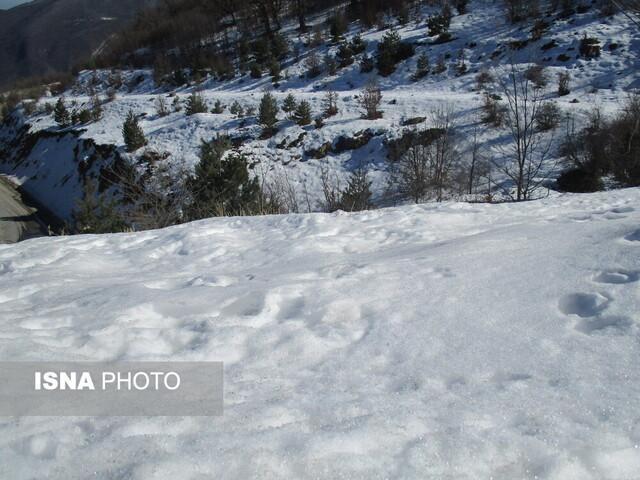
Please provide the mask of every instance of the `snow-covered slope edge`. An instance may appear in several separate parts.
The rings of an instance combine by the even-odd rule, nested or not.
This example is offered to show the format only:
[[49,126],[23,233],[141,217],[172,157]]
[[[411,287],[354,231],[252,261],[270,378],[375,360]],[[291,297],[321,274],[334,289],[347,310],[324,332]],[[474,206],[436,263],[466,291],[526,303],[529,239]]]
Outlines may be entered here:
[[633,478],[640,469],[639,355],[640,297],[640,188],[589,195],[566,195],[524,204],[482,205],[460,204],[426,205],[353,214],[323,214],[212,220],[146,233],[33,240],[13,246],[0,246],[0,360],[157,360],[221,360],[225,362],[225,416],[214,419],[0,419],[0,478],[34,478],[47,470],[51,479],[262,478],[511,478],[610,479]]

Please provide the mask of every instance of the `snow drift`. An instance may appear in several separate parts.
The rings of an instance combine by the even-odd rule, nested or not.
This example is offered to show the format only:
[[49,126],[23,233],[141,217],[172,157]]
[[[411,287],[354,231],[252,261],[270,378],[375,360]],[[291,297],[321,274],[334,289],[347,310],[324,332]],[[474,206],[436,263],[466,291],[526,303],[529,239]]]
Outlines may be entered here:
[[220,360],[225,362],[225,416],[218,418],[40,418],[0,419],[0,477],[69,479],[338,478],[485,478],[631,479],[640,472],[640,382],[638,328],[640,324],[640,188],[590,195],[564,195],[525,204],[482,205],[462,204],[426,205],[353,214],[318,214],[209,220],[154,232],[34,240],[0,248],[0,360]]

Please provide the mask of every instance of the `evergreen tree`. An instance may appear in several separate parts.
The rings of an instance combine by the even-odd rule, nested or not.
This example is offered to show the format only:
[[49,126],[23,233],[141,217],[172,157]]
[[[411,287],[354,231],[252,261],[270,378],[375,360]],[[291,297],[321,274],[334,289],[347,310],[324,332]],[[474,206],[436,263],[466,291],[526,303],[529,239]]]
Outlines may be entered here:
[[301,126],[305,126],[310,124],[312,119],[312,115],[311,106],[308,101],[301,101],[298,105],[293,115],[293,118],[296,123]]
[[285,99],[283,103],[282,110],[288,115],[289,115],[295,111],[297,107],[297,102],[293,94],[289,94]]
[[122,215],[119,213],[113,200],[108,201],[101,195],[97,191],[96,183],[90,179],[86,181],[83,196],[77,203],[72,213],[74,228],[78,233],[109,233],[126,231],[127,225]]
[[262,98],[259,110],[259,123],[263,128],[265,133],[273,133],[274,130],[278,121],[277,117],[278,107],[276,99],[271,93],[265,92]]
[[57,124],[62,127],[66,127],[70,125],[71,119],[70,114],[65,104],[63,97],[60,97],[57,102],[54,109],[54,118]]
[[338,59],[340,67],[343,68],[354,64],[353,51],[348,43],[342,43],[339,48],[337,54]]
[[193,203],[191,209],[191,216],[195,219],[212,216],[253,214],[259,211],[261,197],[261,192],[257,177],[251,179],[246,158],[240,154],[224,155],[231,147],[231,142],[227,136],[219,136],[209,142],[203,141],[200,150],[200,161],[195,168],[195,176],[189,183]]
[[202,113],[206,113],[208,109],[206,103],[203,98],[202,95],[195,91],[194,91],[188,99],[186,107],[186,114],[190,116],[195,114]]
[[220,114],[224,113],[225,107],[220,100],[216,100],[212,113],[216,114]]
[[420,80],[428,75],[430,67],[429,60],[428,56],[426,54],[422,54],[417,60],[417,64],[416,71],[413,76],[414,81]]
[[340,204],[342,209],[346,211],[357,211],[368,210],[371,206],[371,198],[372,194],[370,189],[371,183],[368,178],[367,172],[364,168],[360,168],[351,173],[347,187],[342,193]]
[[101,119],[103,114],[102,103],[100,99],[97,95],[93,95],[91,101],[90,115],[93,122],[97,122]]
[[122,130],[125,144],[127,152],[133,152],[146,145],[147,143],[144,133],[138,122],[138,120],[132,110],[130,110],[124,123]]

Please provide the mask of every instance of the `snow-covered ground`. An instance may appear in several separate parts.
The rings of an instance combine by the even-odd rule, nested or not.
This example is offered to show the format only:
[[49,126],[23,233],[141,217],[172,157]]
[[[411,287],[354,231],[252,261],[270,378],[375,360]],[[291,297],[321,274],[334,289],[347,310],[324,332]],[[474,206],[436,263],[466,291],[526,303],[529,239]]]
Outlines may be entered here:
[[218,418],[5,418],[0,420],[0,478],[86,479],[323,478],[476,478],[632,479],[640,473],[640,287],[640,188],[589,195],[557,195],[531,203],[494,205],[451,203],[406,207],[355,214],[315,214],[211,220],[145,233],[39,239],[0,248],[0,360],[217,360],[225,362],[225,415]]
[[[398,25],[394,18],[388,22],[406,40],[416,44],[416,56],[398,65],[397,71],[387,78],[360,73],[358,61],[332,76],[325,73],[314,79],[305,78],[306,60],[314,51],[321,59],[327,54],[335,55],[339,47],[328,42],[314,50],[303,46],[306,39],[299,36],[291,22],[282,30],[294,50],[296,44],[301,52],[299,60],[289,57],[283,64],[283,80],[275,87],[268,75],[254,80],[247,74],[224,83],[208,78],[201,84],[172,91],[155,85],[150,71],[120,71],[124,85],[118,92],[116,100],[104,105],[104,116],[100,121],[82,126],[81,139],[90,139],[98,144],[115,145],[124,153],[121,126],[129,110],[144,116],[141,121],[151,149],[178,171],[190,170],[197,161],[200,142],[223,132],[245,140],[241,149],[256,166],[255,174],[287,179],[295,188],[302,211],[308,206],[317,211],[322,198],[321,171],[327,167],[345,186],[348,173],[361,165],[369,170],[375,202],[382,205],[389,180],[389,165],[384,142],[417,127],[402,127],[403,120],[426,115],[437,106],[448,105],[454,110],[461,161],[465,160],[475,128],[485,148],[484,156],[500,164],[509,138],[507,131],[479,124],[483,94],[476,89],[475,75],[484,68],[501,78],[512,61],[522,70],[536,63],[546,66],[549,83],[544,92],[547,100],[556,102],[562,111],[563,121],[558,130],[547,135],[554,144],[545,172],[555,176],[561,169],[557,148],[565,134],[565,116],[574,117],[578,128],[588,112],[599,106],[606,114],[619,110],[629,92],[638,88],[640,29],[622,14],[602,18],[597,8],[562,19],[545,15],[550,25],[542,39],[530,42],[519,49],[512,49],[509,43],[530,37],[530,24],[509,24],[501,2],[472,1],[467,14],[453,16],[451,27],[453,41],[437,46],[427,34],[426,17],[436,11],[435,7],[427,7],[407,25]],[[18,167],[0,164],[2,171],[21,178],[26,189],[55,206],[61,217],[68,218],[75,201],[82,191],[77,166],[84,154],[72,154],[78,141],[70,137],[54,144],[44,143]],[[280,115],[280,132],[270,140],[260,139],[260,128],[253,117],[242,121],[230,113],[228,107],[236,100],[246,107],[257,108],[265,88],[271,90],[281,104],[287,94],[310,101],[315,115],[320,115],[325,92],[332,90],[338,93],[340,114],[327,120],[324,128],[300,127]],[[205,113],[187,117],[184,110],[159,118],[154,104],[158,96],[164,96],[170,109],[176,96],[184,103],[194,89],[200,89],[210,108],[219,99],[227,108],[223,114]],[[305,153],[343,136],[353,136],[367,128],[378,134],[364,147],[315,159]],[[372,78],[379,81],[382,89],[384,118],[376,121],[364,121],[357,97]],[[79,107],[90,103],[86,87],[94,76],[93,72],[83,72],[76,86],[64,95],[68,103]],[[432,67],[445,55],[446,73],[432,73],[418,83],[411,80],[420,54],[427,54]],[[390,30],[361,30],[353,23],[346,38],[362,32],[369,56],[375,55],[379,40]],[[579,43],[583,35],[599,39],[602,49],[602,57],[590,60],[578,57]],[[50,115],[37,115],[29,119],[32,131],[58,129]],[[557,96],[557,74],[568,71],[571,76],[571,95]],[[454,67],[461,49],[469,72],[457,77]],[[505,179],[497,168],[492,178],[497,184]],[[106,80],[113,72],[99,71],[96,78]],[[144,152],[143,148],[130,159],[135,163]],[[96,86],[104,96],[107,87],[106,83]],[[432,127],[429,119],[417,129]],[[315,20],[318,25],[326,19],[325,15]],[[288,146],[300,138],[299,146]],[[56,98],[42,100],[54,104]]]

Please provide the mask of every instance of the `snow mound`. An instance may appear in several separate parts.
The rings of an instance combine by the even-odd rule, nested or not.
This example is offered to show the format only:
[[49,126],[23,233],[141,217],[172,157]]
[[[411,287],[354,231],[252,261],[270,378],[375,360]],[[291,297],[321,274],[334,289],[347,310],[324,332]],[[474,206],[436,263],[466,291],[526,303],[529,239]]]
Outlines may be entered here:
[[354,478],[501,478],[609,479],[635,478],[640,468],[639,356],[640,294],[640,188],[589,195],[564,195],[524,204],[483,205],[461,204],[426,205],[353,214],[318,214],[211,220],[145,233],[41,239],[0,248],[0,360],[202,360],[225,361],[225,415],[219,418],[50,418],[0,419],[0,478],[36,478],[46,471],[51,479]]

